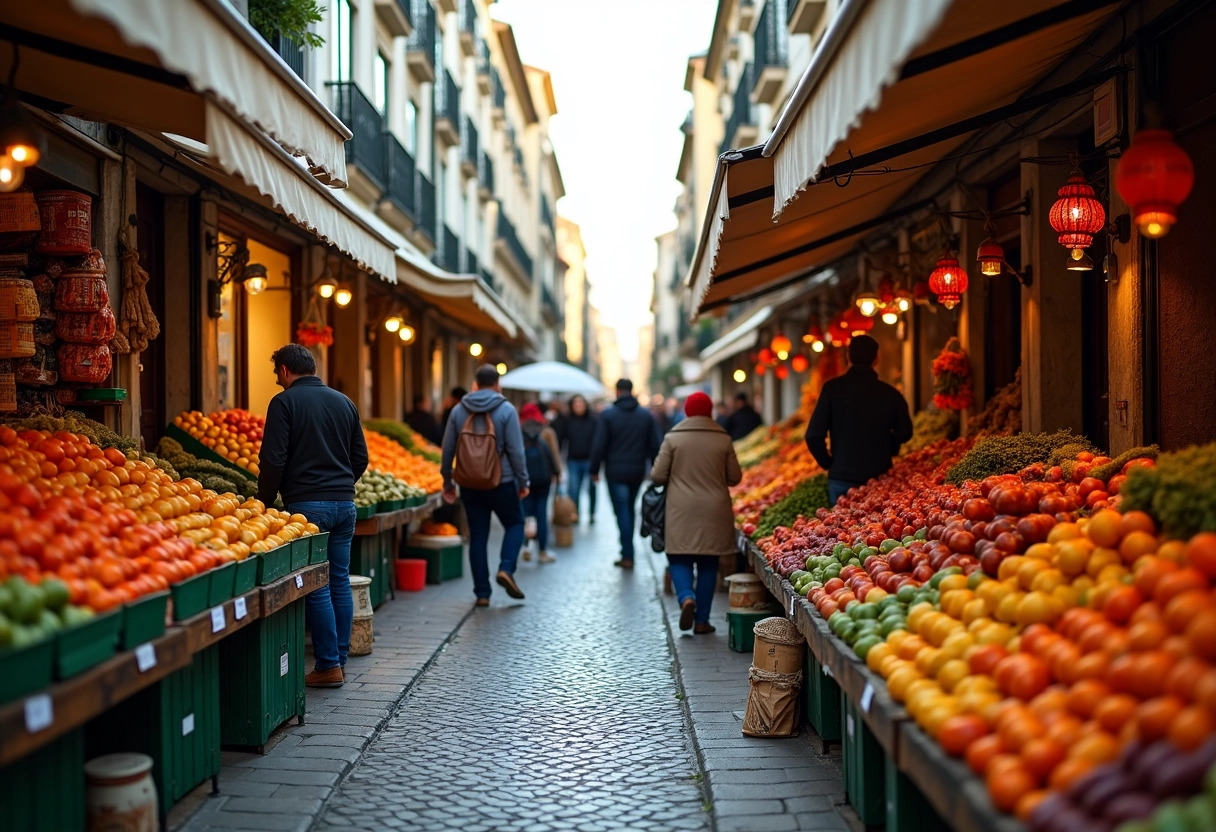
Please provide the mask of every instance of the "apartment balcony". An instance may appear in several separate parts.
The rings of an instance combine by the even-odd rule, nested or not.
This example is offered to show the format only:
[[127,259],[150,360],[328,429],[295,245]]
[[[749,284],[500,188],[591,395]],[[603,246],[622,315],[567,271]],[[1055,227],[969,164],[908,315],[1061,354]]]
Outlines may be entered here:
[[304,48],[299,44],[281,35],[269,36],[263,35],[263,38],[297,76],[303,79],[304,75]]
[[440,223],[438,247],[433,256],[434,262],[447,271],[455,274],[460,272],[460,248],[457,236],[445,223]]
[[759,135],[750,95],[753,86],[754,66],[749,63],[745,67],[733,94],[733,103],[731,115],[727,120],[720,152],[746,147],[757,142]]
[[444,70],[441,77],[437,78],[434,85],[435,133],[437,139],[449,146],[459,145],[460,139],[460,104],[459,89],[449,71]]
[[739,0],[738,6],[739,28],[741,30],[750,32],[756,21],[756,0]]
[[385,141],[387,158],[386,162],[388,178],[386,196],[392,205],[412,222],[416,223],[418,219],[417,193],[415,163],[414,159],[401,143],[392,134],[385,134]]
[[818,26],[826,8],[827,0],[786,0],[789,7],[787,23],[790,34],[812,34]]
[[411,4],[410,0],[375,0],[375,9],[377,17],[392,36],[408,36],[413,29]]
[[514,225],[507,218],[504,213],[499,212],[496,231],[496,247],[501,247],[514,261],[517,267],[527,282],[531,283],[533,275],[533,261],[518,238]]
[[488,96],[492,94],[491,73],[492,67],[490,49],[488,43],[480,34],[477,38],[476,51],[476,79],[480,94]]
[[466,116],[464,120],[464,128],[461,138],[461,170],[469,178],[477,177],[479,170],[479,142],[478,133],[471,119]]
[[420,83],[435,81],[435,52],[437,40],[437,25],[434,10],[428,0],[411,0],[410,4],[413,27],[407,42],[407,65],[413,78]]
[[766,0],[754,34],[754,51],[753,58],[756,71],[753,90],[755,99],[758,103],[775,103],[780,95],[789,71],[789,50],[786,7],[787,0]]
[[505,89],[502,83],[501,76],[495,67],[490,68],[491,81],[492,113],[494,123],[498,126],[505,124]]
[[418,170],[416,174],[417,211],[416,222],[416,227],[433,245],[436,241],[436,191],[435,186],[422,171]]
[[558,305],[552,291],[546,286],[542,285],[542,315],[546,318],[548,323],[553,324],[560,323],[563,318],[562,311]]
[[354,135],[345,144],[347,164],[356,166],[382,192],[388,183],[386,160],[386,154],[384,149],[385,125],[384,117],[354,82],[328,82],[333,94],[334,111]]
[[462,273],[467,274],[478,274],[480,270],[477,255],[470,249],[465,249],[465,265]]
[[488,201],[493,198],[495,191],[495,178],[493,161],[483,149],[480,155],[478,169],[478,192],[480,199]]
[[491,288],[496,293],[501,294],[501,289],[493,276],[486,268],[482,267],[479,271],[480,276],[487,286]]
[[459,7],[458,31],[461,50],[466,57],[474,57],[476,53],[478,20],[475,0],[461,0]]
[[554,217],[550,208],[547,197],[542,195],[541,200],[541,210],[540,212],[542,225],[549,230],[554,239],[556,239],[556,232],[555,228]]

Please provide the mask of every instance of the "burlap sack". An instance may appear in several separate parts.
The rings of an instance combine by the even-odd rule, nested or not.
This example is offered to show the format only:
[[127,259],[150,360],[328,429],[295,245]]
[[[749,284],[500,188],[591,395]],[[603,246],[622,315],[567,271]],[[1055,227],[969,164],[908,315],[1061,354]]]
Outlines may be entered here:
[[749,673],[749,693],[742,728],[743,736],[777,738],[798,736],[798,718],[799,696],[802,679],[802,671],[792,674],[771,673],[752,667]]

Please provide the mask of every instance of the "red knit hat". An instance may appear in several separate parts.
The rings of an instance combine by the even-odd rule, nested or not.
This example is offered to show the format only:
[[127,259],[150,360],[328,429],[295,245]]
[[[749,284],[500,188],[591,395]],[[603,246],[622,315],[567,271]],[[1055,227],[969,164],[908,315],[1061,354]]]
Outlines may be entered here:
[[684,404],[684,409],[685,415],[689,417],[700,416],[711,417],[713,410],[713,403],[710,397],[706,394],[702,392],[695,392],[688,396]]
[[544,422],[545,418],[539,406],[534,402],[527,402],[522,408],[519,415],[521,423],[531,420]]

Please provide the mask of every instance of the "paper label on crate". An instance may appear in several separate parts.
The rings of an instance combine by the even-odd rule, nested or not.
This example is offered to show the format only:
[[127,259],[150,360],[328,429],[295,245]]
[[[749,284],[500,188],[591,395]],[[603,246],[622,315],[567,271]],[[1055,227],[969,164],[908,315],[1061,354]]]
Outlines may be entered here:
[[182,736],[186,736],[192,733],[195,729],[195,716],[193,712],[182,718],[181,729]]
[[795,596],[791,595],[789,601],[789,614],[791,618],[795,615]]
[[240,620],[247,616],[247,608],[246,599],[242,596],[235,598],[234,605],[234,616],[235,620]]
[[289,653],[283,653],[280,658],[280,676],[282,677],[287,675],[289,670]]
[[374,567],[369,569],[369,576],[370,578],[374,578],[376,573],[376,571]]
[[849,737],[854,737],[854,722],[853,718],[851,714],[846,714],[846,723],[847,733]]
[[[295,583],[297,588],[303,588],[304,582],[302,575],[297,574],[295,577]],[[374,576],[374,569],[372,573]]]
[[211,612],[212,632],[215,633],[222,631],[226,626],[226,617],[223,605],[212,608]]
[[35,733],[51,726],[53,722],[53,707],[51,697],[45,693],[26,698],[24,705],[24,712],[26,729],[28,733]]
[[867,683],[860,698],[860,706],[863,711],[867,713],[869,712],[875,692],[875,691],[871,683]]
[[157,663],[157,659],[154,645],[150,642],[138,646],[135,650],[135,655],[139,672],[143,673],[155,667]]

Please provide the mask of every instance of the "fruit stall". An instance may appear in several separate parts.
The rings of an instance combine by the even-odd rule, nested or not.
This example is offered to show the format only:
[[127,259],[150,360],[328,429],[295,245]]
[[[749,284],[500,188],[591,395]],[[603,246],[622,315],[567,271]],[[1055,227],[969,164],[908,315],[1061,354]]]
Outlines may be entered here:
[[1011,393],[968,421],[968,435],[934,408],[915,417],[916,434],[887,474],[853,490],[828,510],[824,476],[799,448],[813,396],[793,418],[736,443],[746,474],[734,494],[740,546],[770,592],[806,639],[808,652],[807,716],[823,740],[843,743],[846,795],[865,823],[907,828],[912,817],[924,818],[923,828],[1069,830],[1216,829],[1216,444],[1162,453],[1155,447],[1135,448],[1112,459],[1078,435],[1009,433]]

